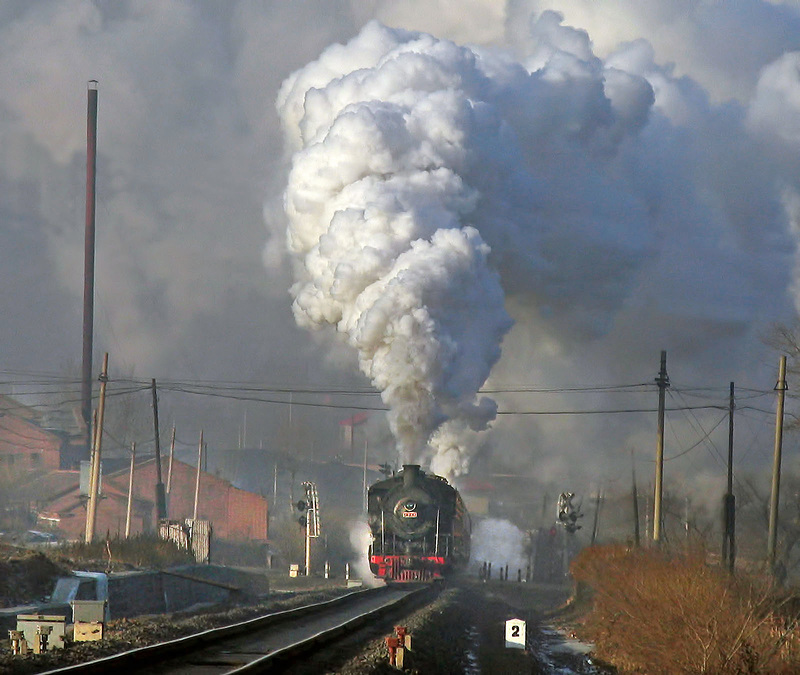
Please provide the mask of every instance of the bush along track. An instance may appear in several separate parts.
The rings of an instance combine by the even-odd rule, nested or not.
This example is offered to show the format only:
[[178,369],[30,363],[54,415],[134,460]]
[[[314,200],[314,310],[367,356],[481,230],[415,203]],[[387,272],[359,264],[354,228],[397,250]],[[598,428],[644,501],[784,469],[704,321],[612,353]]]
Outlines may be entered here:
[[571,571],[582,592],[586,591],[591,599],[590,608],[577,627],[579,633],[594,644],[597,655],[616,666],[620,673],[736,675],[754,673],[786,674],[800,672],[800,636],[798,632],[798,600],[764,579],[739,573],[732,575],[709,563],[703,550],[674,552],[619,546],[585,548],[572,563]]

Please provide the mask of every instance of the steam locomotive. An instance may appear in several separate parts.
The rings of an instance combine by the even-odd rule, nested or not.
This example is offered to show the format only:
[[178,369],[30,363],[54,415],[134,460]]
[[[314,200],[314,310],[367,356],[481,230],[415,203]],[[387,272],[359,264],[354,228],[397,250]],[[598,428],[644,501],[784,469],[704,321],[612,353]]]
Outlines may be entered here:
[[372,536],[369,552],[370,569],[375,576],[390,582],[421,582],[444,578],[464,568],[469,561],[471,524],[469,515],[460,494],[445,478],[422,471],[419,465],[404,465],[403,470],[392,477],[373,484],[368,491],[368,520]]

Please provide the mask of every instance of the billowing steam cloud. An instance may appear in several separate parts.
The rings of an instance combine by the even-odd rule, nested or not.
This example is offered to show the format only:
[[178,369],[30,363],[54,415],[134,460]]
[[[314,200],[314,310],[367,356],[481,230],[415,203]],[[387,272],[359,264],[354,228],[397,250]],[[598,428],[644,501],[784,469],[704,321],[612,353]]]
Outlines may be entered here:
[[[544,312],[573,314],[586,332],[603,331],[601,319],[624,299],[632,274],[648,245],[644,206],[605,177],[606,162],[628,135],[640,129],[653,102],[653,90],[644,78],[604,65],[592,56],[586,34],[561,27],[559,16],[547,12],[538,24],[539,47],[526,67],[504,56],[464,47],[424,34],[368,24],[350,44],[334,46],[285,81],[277,100],[287,140],[295,152],[285,195],[289,250],[298,264],[293,307],[297,322],[308,327],[335,326],[358,351],[361,368],[379,390],[390,409],[390,424],[406,461],[429,456],[432,470],[448,475],[464,473],[477,443],[473,432],[485,429],[497,411],[494,402],[476,395],[500,355],[501,340],[510,327],[501,280],[509,291],[533,292],[549,299]],[[573,267],[587,263],[596,266],[589,274],[576,275]]]
[[486,518],[479,521],[472,532],[471,547],[471,563],[479,565],[484,562],[489,563],[497,570],[508,565],[510,571],[515,574],[517,570],[524,570],[527,563],[525,553],[523,549],[524,533],[510,521],[496,518]]

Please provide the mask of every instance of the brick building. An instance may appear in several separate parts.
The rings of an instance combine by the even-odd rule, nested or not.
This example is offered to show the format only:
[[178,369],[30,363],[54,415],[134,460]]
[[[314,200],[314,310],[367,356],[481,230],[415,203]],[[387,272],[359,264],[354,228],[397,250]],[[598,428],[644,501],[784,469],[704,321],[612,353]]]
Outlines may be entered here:
[[[268,504],[264,497],[237,488],[223,478],[201,471],[198,518],[211,521],[215,538],[236,542],[266,542],[268,534]],[[124,536],[127,510],[129,470],[125,469],[102,476],[102,496],[98,503],[95,530],[98,535]],[[84,536],[86,517],[86,497],[80,495],[76,471],[73,487],[40,507],[39,520],[48,523],[69,539],[79,539]],[[156,471],[155,460],[151,458],[137,464],[135,468],[131,525],[131,533],[154,532],[157,520],[155,499]],[[193,517],[196,476],[196,468],[175,459],[173,466],[170,492],[167,496],[169,518],[175,521]],[[168,480],[165,471],[162,480]]]
[[64,437],[42,427],[42,416],[34,409],[23,405],[8,396],[0,395],[0,468],[17,471],[36,470],[55,470],[61,467],[61,451],[65,441]]

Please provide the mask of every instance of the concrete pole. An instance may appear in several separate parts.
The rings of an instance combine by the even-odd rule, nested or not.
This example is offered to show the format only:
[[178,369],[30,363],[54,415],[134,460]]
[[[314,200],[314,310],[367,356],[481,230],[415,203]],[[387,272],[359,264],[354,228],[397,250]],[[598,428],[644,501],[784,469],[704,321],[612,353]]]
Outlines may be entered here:
[[670,384],[666,369],[666,351],[661,351],[661,364],[659,374],[656,380],[659,392],[658,405],[657,448],[653,516],[653,542],[660,543],[661,538],[662,516],[663,476],[664,425],[665,409],[665,393]]
[[134,441],[131,447],[131,456],[129,476],[129,486],[126,517],[125,533],[125,537],[127,540],[130,536],[132,512],[134,477],[135,466],[136,444]]
[[103,367],[100,377],[100,395],[98,407],[96,428],[94,435],[94,446],[92,454],[90,490],[89,500],[87,506],[87,516],[85,536],[86,543],[91,543],[94,536],[100,477],[101,451],[104,414],[107,380],[108,382],[108,353],[104,354]]
[[778,393],[775,429],[774,454],[770,506],[769,515],[768,548],[767,556],[770,569],[774,569],[776,560],[776,548],[781,462],[784,406],[785,392],[787,388],[785,376],[786,372],[786,356],[780,356],[779,377],[775,389]]
[[198,518],[199,495],[200,489],[200,481],[202,461],[203,451],[203,431],[201,430],[200,438],[198,446],[198,454],[196,474],[196,478],[193,513],[193,521]]

